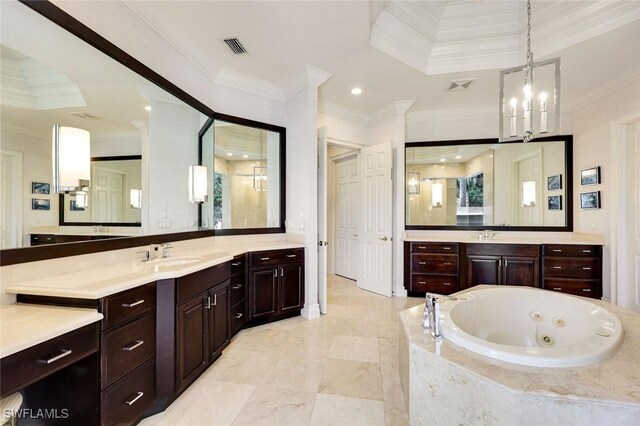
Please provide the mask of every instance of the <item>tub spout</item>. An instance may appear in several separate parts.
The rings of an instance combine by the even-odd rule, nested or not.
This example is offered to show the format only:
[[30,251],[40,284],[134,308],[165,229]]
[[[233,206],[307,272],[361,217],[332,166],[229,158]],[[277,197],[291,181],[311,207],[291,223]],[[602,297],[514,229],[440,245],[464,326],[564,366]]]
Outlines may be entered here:
[[425,315],[428,315],[428,319],[425,327],[425,321],[423,316],[423,327],[432,329],[431,335],[436,339],[442,339],[440,319],[440,302],[448,300],[459,300],[454,296],[450,296],[433,293],[427,293],[426,296]]

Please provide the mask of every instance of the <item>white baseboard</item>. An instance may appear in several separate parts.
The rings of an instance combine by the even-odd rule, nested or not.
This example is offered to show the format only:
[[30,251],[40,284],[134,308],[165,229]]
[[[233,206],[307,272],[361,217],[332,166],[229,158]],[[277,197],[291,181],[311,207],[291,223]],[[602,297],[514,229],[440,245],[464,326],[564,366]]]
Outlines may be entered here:
[[403,287],[405,286],[401,286],[399,287],[397,286],[393,288],[393,296],[396,297],[407,297],[407,290]]
[[305,319],[310,320],[316,319],[320,318],[320,309],[319,304],[315,303],[317,304],[307,305],[302,309],[301,314]]

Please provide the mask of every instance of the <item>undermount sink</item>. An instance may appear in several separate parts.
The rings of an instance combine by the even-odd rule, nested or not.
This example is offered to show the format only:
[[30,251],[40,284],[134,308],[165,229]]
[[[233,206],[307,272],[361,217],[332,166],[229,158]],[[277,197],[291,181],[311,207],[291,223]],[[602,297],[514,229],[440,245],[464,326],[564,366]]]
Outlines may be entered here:
[[202,261],[204,259],[200,257],[185,257],[183,258],[163,258],[154,260],[152,264],[156,269],[168,268],[172,267],[183,266]]

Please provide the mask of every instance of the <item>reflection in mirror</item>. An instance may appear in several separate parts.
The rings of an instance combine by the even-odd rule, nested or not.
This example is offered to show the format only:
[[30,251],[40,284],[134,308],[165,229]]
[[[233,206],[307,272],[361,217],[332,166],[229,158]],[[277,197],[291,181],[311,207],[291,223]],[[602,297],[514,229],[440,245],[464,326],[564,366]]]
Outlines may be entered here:
[[202,132],[202,163],[210,171],[208,184],[209,192],[208,200],[202,205],[201,227],[211,229],[237,229],[276,228],[281,226],[281,202],[280,198],[281,182],[281,132],[218,120]]
[[129,157],[97,157],[91,159],[91,185],[86,194],[62,194],[63,209],[61,210],[60,225],[109,224],[120,226],[141,224],[141,156],[131,156]]
[[444,145],[421,143],[406,144],[406,226],[443,227],[566,227],[568,223],[568,209],[571,200],[567,200],[567,186],[571,180],[568,173],[565,140],[524,143],[469,143],[457,145],[450,144]]
[[[0,2],[1,36],[0,48],[1,76],[0,80],[2,189],[0,193],[3,222],[0,249],[28,246],[34,233],[70,234],[92,234],[97,231],[90,225],[101,223],[111,226],[99,228],[112,236],[192,231],[197,229],[198,210],[196,205],[188,202],[187,183],[189,166],[198,162],[198,132],[206,121],[207,116],[19,2]],[[53,192],[52,151],[52,128],[55,124],[82,129],[90,132],[90,156],[97,157],[141,156],[137,176],[121,186],[122,194],[117,196],[102,187],[102,179],[118,180],[112,176],[126,172],[112,169],[114,163],[96,168],[87,191],[88,208],[81,210],[83,194],[63,197],[64,225],[71,223],[85,228],[59,226],[60,198]],[[140,189],[135,198],[142,201],[139,209],[129,209],[131,189]],[[113,227],[114,222],[138,223],[138,227]],[[110,204],[96,203],[102,197],[119,199]],[[41,189],[37,192],[31,188],[35,185]]]

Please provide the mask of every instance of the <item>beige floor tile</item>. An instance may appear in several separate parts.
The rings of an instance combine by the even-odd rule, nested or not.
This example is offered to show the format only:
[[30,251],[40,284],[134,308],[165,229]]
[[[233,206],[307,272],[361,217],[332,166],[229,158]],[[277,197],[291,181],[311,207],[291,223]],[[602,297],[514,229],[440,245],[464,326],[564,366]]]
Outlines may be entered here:
[[287,330],[283,329],[268,327],[260,327],[258,328],[253,328],[241,331],[233,340],[233,344],[236,349],[240,349],[265,352],[265,351],[278,352],[282,349],[283,344],[291,337],[291,332]]
[[396,403],[385,401],[384,405],[386,426],[406,426],[409,424],[408,419],[408,415],[405,408],[404,403]]
[[363,399],[345,397],[332,395],[318,394],[310,423],[313,426],[334,426],[338,425],[351,426],[369,426],[384,425],[385,421],[384,406],[382,402]]
[[268,352],[248,351],[240,349],[234,349],[228,353],[223,351],[223,356],[212,365],[202,376],[203,378],[236,383],[255,384],[259,384],[266,373],[277,364],[279,358],[279,354],[274,352]]
[[268,371],[262,378],[261,385],[315,393],[318,392],[324,369],[325,359],[310,360],[306,359],[297,359],[292,360],[280,360],[276,366]]
[[383,397],[384,401],[399,403],[404,403],[404,400],[402,387],[399,374],[395,372],[393,373],[382,372],[381,376],[382,378],[383,393]]
[[328,358],[349,360],[375,363],[379,362],[379,356],[378,339],[374,337],[344,336],[337,335],[333,337],[328,356]]
[[376,325],[377,329],[377,336],[382,338],[395,339],[399,339],[399,322],[395,321],[389,322],[391,321],[377,321]]
[[360,398],[379,400],[383,400],[382,382],[379,364],[362,362],[332,359],[327,359],[319,389],[320,393],[339,395]]
[[275,426],[294,425],[305,425],[309,423],[313,410],[316,397],[315,393],[295,391],[272,387],[260,386],[253,393],[234,422],[233,425],[271,425]]
[[378,337],[378,335],[376,323],[368,321],[364,321],[356,319],[350,319],[339,318],[333,334],[337,335],[371,337]]

